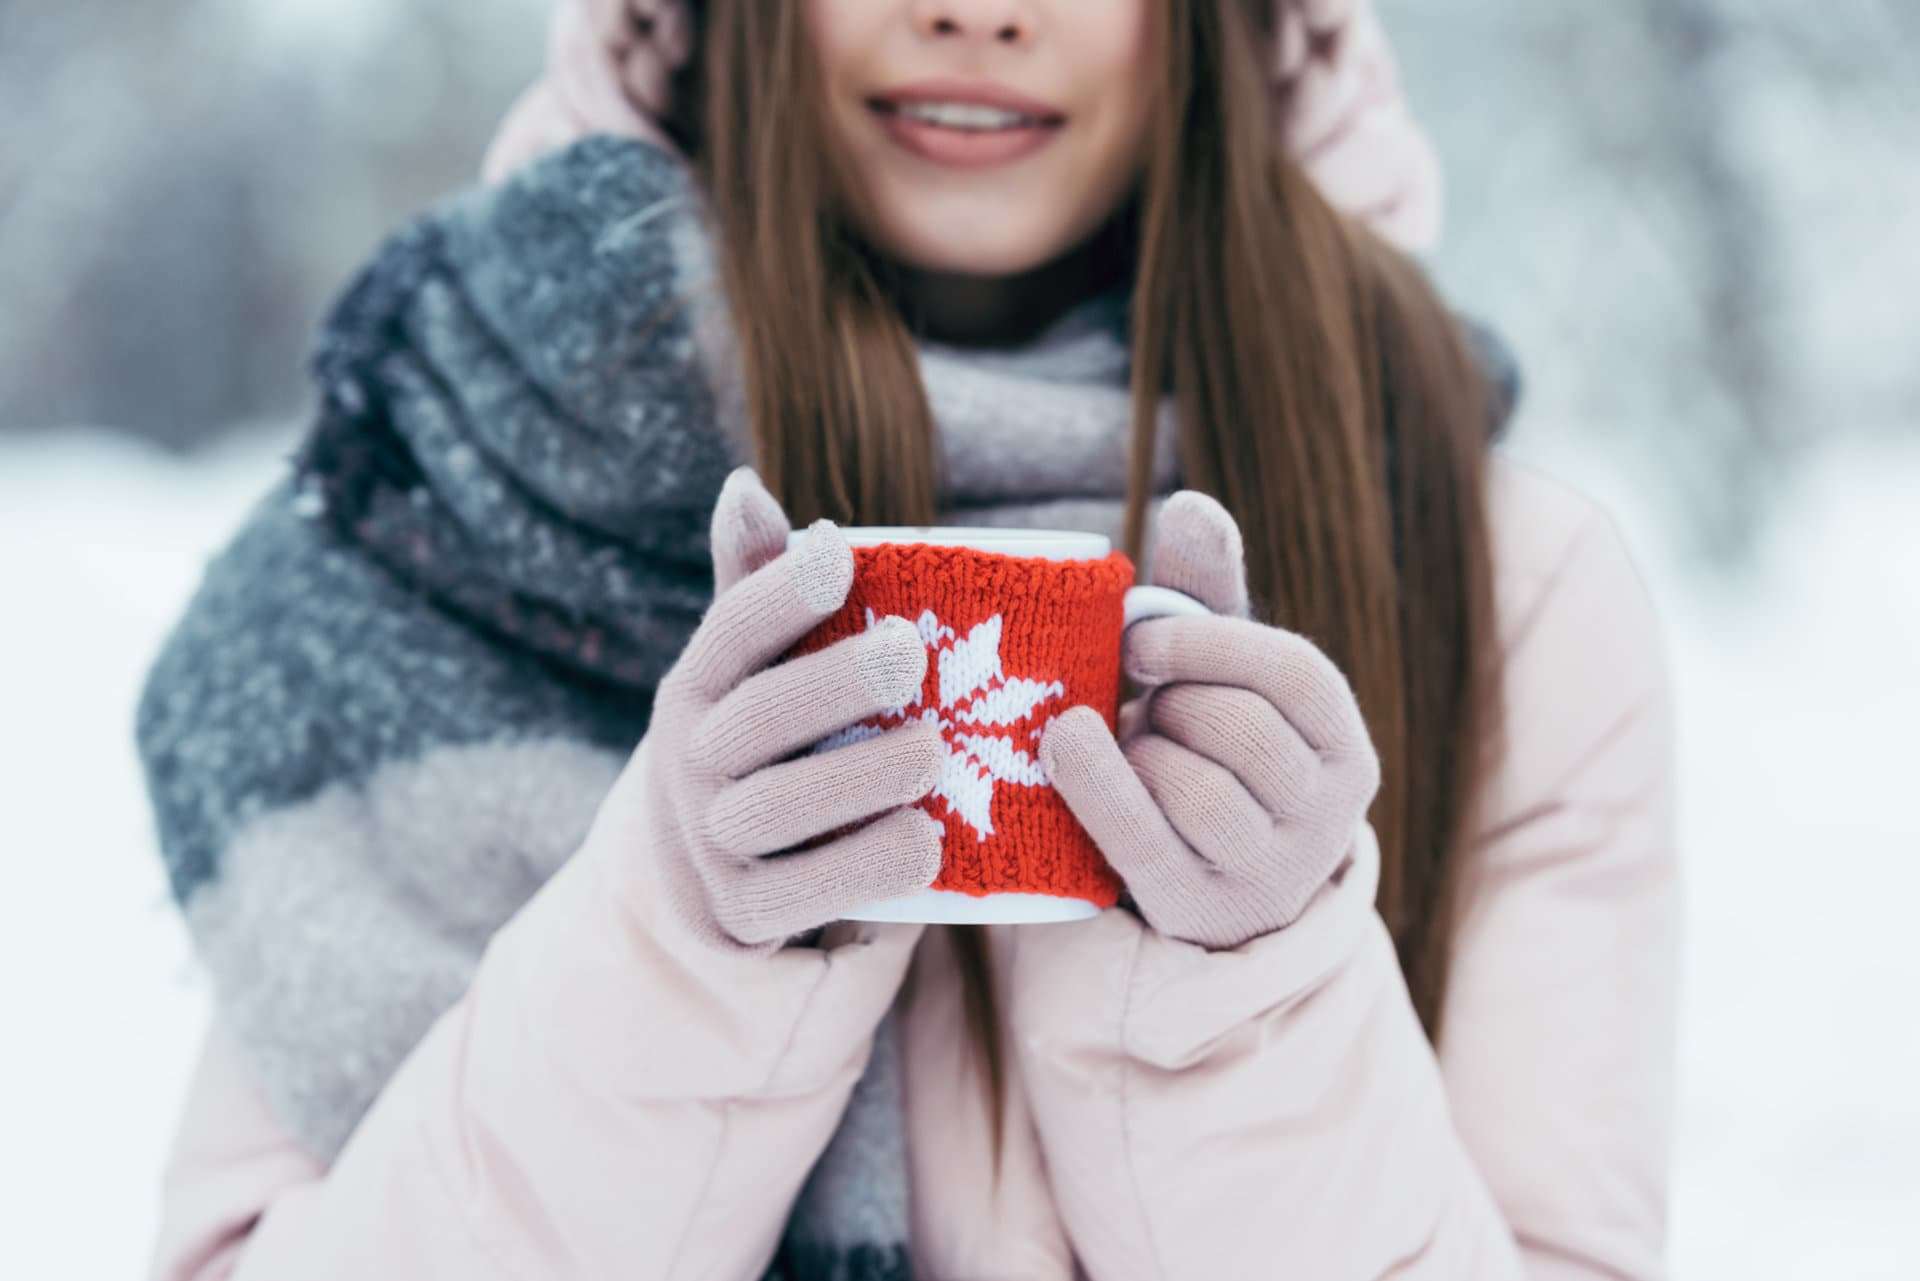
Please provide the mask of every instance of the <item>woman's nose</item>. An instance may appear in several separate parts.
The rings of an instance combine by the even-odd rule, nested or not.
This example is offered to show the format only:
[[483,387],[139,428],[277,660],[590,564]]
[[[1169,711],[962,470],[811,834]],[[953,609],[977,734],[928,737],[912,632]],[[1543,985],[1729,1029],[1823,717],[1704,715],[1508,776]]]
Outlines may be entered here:
[[959,38],[1019,43],[1029,38],[1033,25],[1028,0],[917,0],[914,9],[914,27],[922,35],[950,39]]

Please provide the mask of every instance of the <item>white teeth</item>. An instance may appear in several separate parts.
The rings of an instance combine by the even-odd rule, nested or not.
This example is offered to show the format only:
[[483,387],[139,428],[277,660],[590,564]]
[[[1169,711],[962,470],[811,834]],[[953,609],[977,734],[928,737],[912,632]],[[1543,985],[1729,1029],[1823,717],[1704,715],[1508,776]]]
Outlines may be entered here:
[[1015,112],[978,104],[967,103],[914,101],[899,103],[896,108],[899,114],[946,127],[982,130],[1004,129],[1038,123],[1036,118]]

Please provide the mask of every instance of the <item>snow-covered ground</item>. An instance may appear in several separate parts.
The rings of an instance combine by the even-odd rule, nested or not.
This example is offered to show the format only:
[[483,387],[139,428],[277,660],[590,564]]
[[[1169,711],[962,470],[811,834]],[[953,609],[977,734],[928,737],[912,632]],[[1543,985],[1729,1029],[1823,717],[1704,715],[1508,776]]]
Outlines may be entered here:
[[[1920,749],[1920,445],[1859,445],[1810,467],[1771,538],[1758,576],[1738,589],[1695,580],[1668,560],[1649,514],[1598,459],[1553,459],[1613,505],[1669,620],[1680,691],[1685,839],[1690,898],[1674,1258],[1678,1277],[1920,1278],[1920,948],[1913,943],[1920,890]],[[10,876],[0,899],[0,999],[12,1048],[0,1061],[0,1203],[13,1208],[0,1239],[0,1276],[138,1276],[155,1223],[155,1179],[208,1000],[166,896],[131,742],[131,710],[145,665],[200,569],[280,458],[284,442],[265,437],[186,464],[104,434],[79,432],[0,447],[0,827]]]
[[1674,1256],[1676,1278],[1920,1279],[1920,937],[1914,906],[1920,895],[1920,498],[1920,441],[1836,446],[1800,476],[1793,499],[1770,531],[1756,578],[1737,586],[1698,580],[1668,560],[1631,483],[1570,455],[1561,471],[1601,496],[1620,518],[1668,623],[1679,703],[1681,823],[1688,898]]

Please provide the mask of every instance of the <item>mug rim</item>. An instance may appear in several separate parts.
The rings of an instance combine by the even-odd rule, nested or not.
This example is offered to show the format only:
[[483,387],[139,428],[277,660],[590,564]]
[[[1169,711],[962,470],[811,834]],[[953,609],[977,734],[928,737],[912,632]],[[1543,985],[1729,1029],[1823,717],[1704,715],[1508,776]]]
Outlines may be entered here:
[[[963,547],[973,550],[1058,559],[1102,559],[1111,553],[1111,539],[1106,535],[1090,531],[992,526],[957,526],[847,525],[838,527],[850,546],[869,546],[892,543]],[[790,548],[807,532],[804,528],[791,531],[787,539]]]

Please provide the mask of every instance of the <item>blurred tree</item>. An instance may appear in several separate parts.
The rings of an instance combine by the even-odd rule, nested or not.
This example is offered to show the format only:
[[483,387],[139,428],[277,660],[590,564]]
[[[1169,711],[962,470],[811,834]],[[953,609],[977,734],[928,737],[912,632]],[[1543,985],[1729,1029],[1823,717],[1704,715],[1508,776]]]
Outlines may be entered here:
[[44,428],[79,422],[119,427],[171,445],[189,445],[242,421],[298,412],[305,398],[303,364],[310,331],[327,296],[384,231],[434,197],[473,178],[485,140],[513,93],[537,70],[542,0],[476,0],[460,5],[332,0],[261,5],[243,0],[61,0],[0,0],[0,223],[0,429]]
[[1911,360],[1920,320],[1904,303],[1920,284],[1920,169],[1913,165],[1915,8],[1868,0],[1813,7],[1780,0],[1644,0],[1600,8],[1528,5],[1521,0],[1459,0],[1441,9],[1404,0],[1380,0],[1414,104],[1435,130],[1448,170],[1448,231],[1431,265],[1449,294],[1500,323],[1519,350],[1529,384],[1515,442],[1546,453],[1597,446],[1617,453],[1666,503],[1691,550],[1723,567],[1745,556],[1785,476],[1806,448],[1839,434],[1920,426],[1920,374]]
[[[1497,322],[1520,352],[1528,383],[1515,443],[1550,452],[1570,442],[1615,452],[1664,497],[1695,550],[1722,564],[1740,558],[1799,452],[1843,432],[1912,431],[1920,421],[1920,167],[1915,164],[1920,6],[1884,0],[1638,0],[1611,6],[1537,5],[1524,0],[1379,0],[1415,106],[1436,134],[1448,171],[1448,231],[1430,266],[1456,302]],[[326,300],[383,232],[440,194],[469,181],[505,104],[536,70],[548,0],[146,0],[0,0],[0,430],[107,424],[182,447],[238,424],[301,412],[308,336]]]

